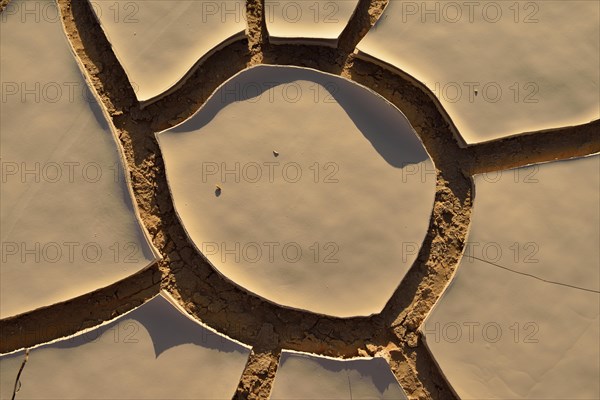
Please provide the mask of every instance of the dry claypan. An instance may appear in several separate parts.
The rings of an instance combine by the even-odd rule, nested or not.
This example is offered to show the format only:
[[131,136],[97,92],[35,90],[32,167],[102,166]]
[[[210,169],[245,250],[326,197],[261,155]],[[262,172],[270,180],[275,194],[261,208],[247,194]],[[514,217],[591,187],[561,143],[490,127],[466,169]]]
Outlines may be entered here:
[[[2,3],[1,25],[2,67],[1,141],[2,145],[0,398],[236,398],[529,399],[600,398],[599,334],[600,148],[598,105],[598,8],[595,2],[487,2],[479,4],[353,0],[329,2],[205,1],[89,2],[14,0]],[[502,98],[492,102],[492,89],[500,87]]]
[[[516,2],[507,5],[495,2],[477,2],[467,6],[453,3],[447,4],[437,1],[413,2],[390,1],[378,22],[357,47],[359,56],[398,68],[426,85],[433,93],[448,113],[466,143],[478,143],[525,131],[533,131],[588,122],[597,118],[600,105],[600,83],[598,79],[600,28],[598,23],[600,10],[596,1],[569,1],[550,0],[541,2]],[[557,31],[556,26],[565,27]]]
[[[1,234],[2,248],[0,317],[5,318],[70,299],[105,286],[139,271],[155,261],[155,255],[138,220],[126,176],[123,170],[123,159],[108,119],[96,96],[89,89],[70,48],[60,24],[44,20],[23,23],[18,15],[3,17],[1,28],[3,101],[0,113],[2,173]],[[24,7],[25,3],[15,2],[14,7]]]

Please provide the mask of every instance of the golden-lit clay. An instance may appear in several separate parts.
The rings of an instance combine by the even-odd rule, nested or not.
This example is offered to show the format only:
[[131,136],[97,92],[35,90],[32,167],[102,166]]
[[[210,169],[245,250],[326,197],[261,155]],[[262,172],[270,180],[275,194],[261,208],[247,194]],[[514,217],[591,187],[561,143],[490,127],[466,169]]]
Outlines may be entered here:
[[[2,38],[2,105],[0,113],[2,176],[0,213],[1,217],[0,316],[4,318],[73,298],[111,284],[147,267],[156,257],[139,222],[123,168],[123,160],[111,128],[95,95],[91,93],[66,40],[60,19],[40,18],[39,14],[26,11],[24,2],[15,0],[5,12],[0,26]],[[35,4],[49,15],[59,15],[53,1],[42,1]]]
[[224,0],[220,1],[204,0],[147,0],[136,2],[126,0],[108,1],[97,1],[89,0],[92,8],[128,77],[142,106],[146,105],[175,88],[193,71],[193,67],[219,48],[243,36],[246,28],[245,13],[245,2],[241,0]]
[[316,43],[336,47],[339,37],[351,18],[358,4],[358,0],[312,0],[308,1],[278,0],[265,0],[264,9],[264,16],[271,43]]
[[[163,292],[140,307],[103,326],[32,349],[20,379],[21,383],[17,398],[28,399],[126,399],[219,399],[232,398],[250,352],[249,348],[211,330],[185,315],[175,305],[169,295]],[[9,399],[12,393],[16,375],[24,357],[24,352],[21,351],[0,357],[0,398]]]
[[281,305],[342,317],[365,315],[380,312],[414,261],[427,230],[435,192],[436,173],[432,162],[404,115],[378,95],[346,79],[304,68],[292,67],[258,66],[241,72],[218,89],[196,114],[182,124],[157,135],[166,166],[167,177],[177,213],[192,241],[220,273],[249,291]]
[[596,1],[487,2],[399,1],[391,0],[375,26],[357,46],[359,56],[381,62],[403,70],[422,82],[432,91],[455,124],[465,142],[470,144],[499,138],[518,133],[584,123],[599,118],[600,92],[598,69],[600,62],[600,11]]
[[600,397],[599,373],[600,298],[599,255],[600,227],[595,223],[599,218],[600,155],[584,158],[550,163],[476,176],[475,183],[476,193],[471,231],[462,261],[453,280],[420,329],[431,352],[456,393],[463,399],[497,398],[508,399],[587,399]]
[[359,359],[342,360],[307,354],[288,351],[282,351],[280,361],[270,398],[274,400],[293,399],[313,399],[318,400],[333,399],[390,399],[398,400],[407,399],[406,395],[398,383],[385,359],[380,357]]

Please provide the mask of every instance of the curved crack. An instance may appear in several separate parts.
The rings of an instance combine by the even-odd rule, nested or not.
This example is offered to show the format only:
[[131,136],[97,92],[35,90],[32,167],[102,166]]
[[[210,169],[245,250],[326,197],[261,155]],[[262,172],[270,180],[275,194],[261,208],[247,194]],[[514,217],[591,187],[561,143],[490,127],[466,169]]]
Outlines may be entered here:
[[464,254],[464,256],[473,259],[481,261],[488,264],[502,269],[510,272],[525,276],[547,283],[566,287],[579,290],[600,294],[600,290],[596,290],[568,284],[555,281],[548,280],[532,274],[526,273],[509,268],[501,265],[475,256]]
[[[387,0],[362,0],[349,25],[340,36],[340,49],[303,45],[270,45],[262,15],[263,0],[247,1],[248,37],[224,47],[204,61],[179,89],[141,110],[124,72],[96,20],[88,3],[58,0],[69,38],[118,129],[141,217],[152,237],[153,243],[165,259],[154,268],[152,290],[129,294],[120,299],[104,299],[100,312],[93,311],[94,318],[106,320],[126,311],[158,289],[157,278],[195,318],[238,340],[255,346],[256,354],[272,354],[273,350],[259,350],[266,339],[270,348],[283,348],[339,357],[370,355],[390,349],[392,370],[412,398],[456,398],[425,347],[419,341],[417,329],[451,278],[460,259],[467,232],[471,209],[472,183],[469,177],[478,168],[495,168],[491,162],[485,167],[487,152],[505,149],[502,160],[509,159],[510,145],[536,148],[536,157],[519,156],[508,163],[551,160],[556,156],[559,133],[552,145],[545,145],[548,133],[538,133],[462,148],[449,118],[427,91],[411,76],[355,57],[350,52],[379,16]],[[213,270],[189,241],[174,211],[164,171],[164,164],[152,132],[166,129],[182,121],[194,113],[220,84],[242,69],[260,63],[272,63],[305,66],[345,76],[376,91],[403,111],[423,141],[437,168],[436,200],[427,237],[424,241],[417,260],[381,313],[370,317],[341,319],[285,308],[251,295]],[[19,323],[2,321],[2,337],[16,342],[21,322],[30,324],[75,318],[81,323],[82,305],[96,297],[91,293],[58,306],[53,306],[21,316]],[[250,388],[260,399],[271,385],[274,369],[248,387],[242,375],[238,393],[246,393]],[[136,275],[119,283],[140,287]],[[577,154],[581,149],[577,145],[562,155]],[[103,322],[88,320],[79,329]],[[103,288],[97,298],[107,297],[110,291]]]
[[[348,357],[358,355],[358,348],[374,348],[389,343],[391,337],[381,317],[357,318],[347,320],[311,315],[302,311],[286,309],[250,295],[214,272],[202,257],[194,251],[173,211],[161,157],[153,137],[148,136],[148,132],[164,129],[191,115],[222,81],[261,57],[253,56],[252,48],[238,55],[241,60],[229,73],[224,74],[221,59],[232,60],[228,50],[232,45],[207,60],[181,89],[143,110],[139,110],[134,101],[132,90],[120,99],[119,87],[128,81],[110,50],[110,45],[102,35],[99,27],[89,31],[89,26],[97,23],[83,4],[73,5],[74,22],[80,27],[81,38],[76,37],[77,30],[73,30],[72,40],[81,41],[79,56],[87,60],[93,74],[94,66],[102,61],[114,64],[107,82],[97,74],[97,82],[108,89],[103,97],[112,114],[116,126],[121,129],[121,138],[133,178],[132,182],[142,217],[165,260],[167,275],[163,282],[163,287],[173,292],[188,311],[202,321],[243,342],[256,345],[263,323],[272,324],[281,347],[328,355]],[[174,102],[184,96],[195,100],[185,104],[185,110],[178,113],[174,121],[169,111]],[[323,71],[327,63],[320,54],[319,47],[304,46],[316,50],[316,58],[323,64],[316,66]],[[217,78],[216,82],[203,82],[201,74]],[[286,54],[280,45],[276,53]],[[147,176],[155,183],[149,188]],[[346,63],[339,63],[337,67],[339,72]],[[286,55],[296,54],[295,48]],[[201,84],[193,85],[195,79]],[[176,103],[180,110],[181,101]]]

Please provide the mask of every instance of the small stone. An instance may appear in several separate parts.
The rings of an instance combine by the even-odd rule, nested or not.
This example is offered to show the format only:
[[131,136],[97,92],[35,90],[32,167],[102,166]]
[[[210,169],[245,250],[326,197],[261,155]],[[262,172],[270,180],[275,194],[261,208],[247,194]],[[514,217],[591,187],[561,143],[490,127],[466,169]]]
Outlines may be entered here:
[[408,347],[413,348],[417,347],[418,345],[418,337],[415,333],[411,333],[407,335],[407,343]]
[[369,353],[363,349],[360,348],[356,351],[358,352],[358,356],[361,357],[369,357]]
[[367,351],[372,355],[376,353],[378,351],[378,347],[372,344],[367,344],[366,347]]

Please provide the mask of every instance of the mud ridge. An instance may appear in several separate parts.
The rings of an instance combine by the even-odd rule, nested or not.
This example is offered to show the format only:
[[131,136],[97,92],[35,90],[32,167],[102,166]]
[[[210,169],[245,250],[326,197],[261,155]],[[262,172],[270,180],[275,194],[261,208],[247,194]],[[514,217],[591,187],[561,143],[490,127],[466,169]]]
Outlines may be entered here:
[[[461,148],[452,131],[451,123],[423,88],[402,74],[354,56],[353,49],[381,14],[387,0],[361,0],[349,26],[341,34],[338,49],[312,45],[270,45],[263,15],[263,0],[248,0],[246,9],[248,25],[247,38],[232,43],[211,55],[193,72],[179,89],[143,109],[139,107],[134,91],[93,14],[87,1],[58,0],[69,39],[117,128],[141,218],[163,260],[151,269],[93,293],[1,322],[2,352],[51,340],[100,323],[124,313],[158,292],[159,288],[168,290],[191,315],[222,333],[254,347],[234,398],[267,398],[275,375],[280,349],[289,349],[339,357],[385,355],[395,375],[411,398],[451,399],[455,397],[420,338],[417,329],[449,282],[459,262],[467,235],[473,199],[471,174],[475,173],[598,152],[599,142],[592,134],[597,125],[563,128],[550,132],[538,132]],[[417,260],[381,313],[370,317],[341,319],[282,307],[250,294],[215,271],[189,241],[175,213],[166,180],[164,164],[153,133],[171,127],[192,115],[218,86],[240,70],[262,63],[304,66],[344,76],[377,92],[399,108],[406,115],[434,161],[437,169],[436,197],[428,231]],[[40,334],[40,330],[55,321],[75,324],[52,334]],[[32,340],[21,338],[28,329],[38,332]]]
[[232,398],[234,400],[245,400],[268,399],[271,392],[274,379],[277,371],[280,355],[280,350],[259,350],[256,346],[252,351],[241,378],[236,392]]
[[6,353],[48,342],[58,338],[68,336],[115,318],[142,304],[159,292],[161,276],[157,264],[152,264],[141,272],[106,287],[70,300],[34,310],[27,313],[3,319],[0,323],[0,353]]

